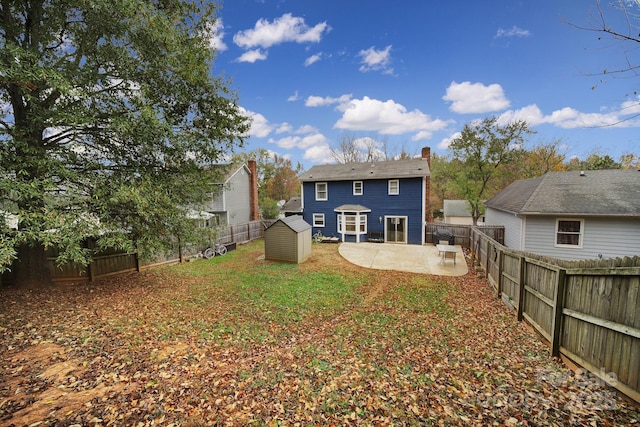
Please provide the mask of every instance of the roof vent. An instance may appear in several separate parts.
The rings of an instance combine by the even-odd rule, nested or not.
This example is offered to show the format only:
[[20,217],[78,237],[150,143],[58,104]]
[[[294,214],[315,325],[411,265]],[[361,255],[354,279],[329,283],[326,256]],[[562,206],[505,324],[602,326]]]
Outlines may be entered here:
[[585,172],[584,171],[580,171],[580,176],[582,177],[586,176]]

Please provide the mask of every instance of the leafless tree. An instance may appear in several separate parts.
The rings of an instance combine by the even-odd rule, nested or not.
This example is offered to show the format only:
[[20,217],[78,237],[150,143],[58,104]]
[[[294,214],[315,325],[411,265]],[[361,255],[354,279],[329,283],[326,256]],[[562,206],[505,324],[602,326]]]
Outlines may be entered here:
[[[602,70],[589,75],[605,77],[611,76],[630,77],[634,78],[640,76],[640,60],[636,57],[640,46],[640,2],[636,0],[614,0],[605,7],[601,4],[600,0],[596,0],[596,8],[592,15],[592,22],[586,26],[570,23],[573,27],[598,34],[598,40],[614,42],[616,46],[620,46],[623,51],[623,61],[618,65],[613,64],[605,65]],[[637,96],[639,92],[636,87],[624,96]],[[635,114],[621,121],[627,121],[640,116],[640,114]],[[620,123],[614,123],[607,126],[614,126]],[[615,26],[610,23],[615,22]],[[593,85],[592,89],[597,88]]]

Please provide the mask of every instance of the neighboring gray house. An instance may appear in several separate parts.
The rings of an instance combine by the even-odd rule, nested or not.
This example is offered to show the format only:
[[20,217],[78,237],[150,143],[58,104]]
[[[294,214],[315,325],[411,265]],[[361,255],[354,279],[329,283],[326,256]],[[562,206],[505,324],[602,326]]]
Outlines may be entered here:
[[511,248],[556,258],[571,260],[609,258],[640,255],[640,170],[598,170],[582,172],[551,172],[537,178],[514,182],[486,203],[486,225],[505,225],[505,245]]
[[[469,205],[466,200],[443,200],[443,208],[444,222],[448,224],[454,224],[471,225],[473,224],[473,220]],[[478,219],[478,223],[480,224],[484,222],[484,217],[482,214]]]
[[249,161],[248,165],[244,164],[232,167],[227,166],[222,182],[214,183],[216,189],[213,193],[212,200],[205,205],[205,211],[214,215],[210,220],[211,225],[232,225],[245,223],[259,219],[256,168],[255,161]]

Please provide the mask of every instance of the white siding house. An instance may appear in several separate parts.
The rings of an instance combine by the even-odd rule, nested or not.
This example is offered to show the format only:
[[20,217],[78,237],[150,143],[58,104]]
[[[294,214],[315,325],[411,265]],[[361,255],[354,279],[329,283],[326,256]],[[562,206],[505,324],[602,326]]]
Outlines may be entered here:
[[486,203],[486,225],[503,225],[505,229],[505,245],[511,248],[556,258],[570,260],[609,258],[640,255],[640,170],[600,170],[582,172],[552,172],[538,178],[514,182]]
[[[210,201],[204,209],[215,216],[216,225],[232,225],[244,223],[258,219],[255,215],[253,203],[257,203],[257,196],[252,202],[252,195],[255,183],[252,179],[252,170],[244,164],[227,170],[222,182],[213,184],[215,188]],[[257,189],[255,191],[257,195]]]

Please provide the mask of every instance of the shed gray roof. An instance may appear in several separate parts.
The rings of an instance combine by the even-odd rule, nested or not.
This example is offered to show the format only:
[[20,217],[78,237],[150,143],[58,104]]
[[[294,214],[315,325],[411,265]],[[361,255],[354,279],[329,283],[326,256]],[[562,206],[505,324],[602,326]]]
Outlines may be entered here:
[[640,217],[640,171],[631,170],[608,170],[586,171],[583,176],[578,171],[568,172],[550,172],[538,178],[516,181],[485,203],[486,207],[519,214],[536,215],[568,215],[572,214],[586,216],[629,216]]
[[300,177],[300,181],[304,182],[315,181],[331,181],[354,180],[382,179],[401,178],[408,178],[429,176],[430,172],[427,158],[415,158],[417,159],[396,160],[364,163],[355,163],[324,165],[317,165],[305,172]]
[[306,230],[312,228],[312,226],[303,220],[302,216],[298,215],[294,215],[279,219],[268,227],[269,228],[278,223],[278,222],[282,222],[295,232],[298,233]]

